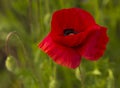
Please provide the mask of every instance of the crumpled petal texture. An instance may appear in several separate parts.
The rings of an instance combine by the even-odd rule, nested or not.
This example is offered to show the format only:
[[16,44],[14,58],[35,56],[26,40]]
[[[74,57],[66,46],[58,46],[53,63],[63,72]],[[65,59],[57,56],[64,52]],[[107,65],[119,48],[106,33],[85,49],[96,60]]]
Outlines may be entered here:
[[52,40],[50,35],[48,35],[39,45],[40,48],[45,52],[52,58],[53,58],[53,59],[55,62],[64,66],[66,66],[70,68],[75,68],[79,66],[81,60],[81,56],[77,53],[79,52],[77,52],[72,48],[68,48],[60,45],[54,42],[52,41],[54,40]]
[[[108,43],[108,36],[106,34],[107,29],[104,27],[100,27],[97,25],[98,26],[93,26],[95,27],[91,28],[95,30],[96,29],[95,33],[94,31],[92,35],[87,38],[89,39],[86,39],[86,43],[84,45],[82,51],[83,49],[82,53],[82,56],[89,60],[96,60],[100,58],[102,55],[103,57],[104,52],[106,48],[106,44]],[[81,48],[79,52],[81,53]]]
[[[55,12],[52,17],[51,26],[51,30],[49,34],[47,35],[43,41],[39,43],[39,48],[40,48],[52,58],[56,63],[69,68],[73,68],[73,69],[78,67],[81,61],[81,57],[85,57],[85,59],[90,60],[92,61],[97,60],[103,55],[106,49],[106,45],[107,45],[109,39],[107,35],[107,28],[101,26],[95,23],[95,21],[93,17],[87,12],[79,8],[71,8],[67,9],[63,9]],[[73,32],[74,30],[76,34],[69,35],[65,36],[63,31],[67,29],[73,29]]]

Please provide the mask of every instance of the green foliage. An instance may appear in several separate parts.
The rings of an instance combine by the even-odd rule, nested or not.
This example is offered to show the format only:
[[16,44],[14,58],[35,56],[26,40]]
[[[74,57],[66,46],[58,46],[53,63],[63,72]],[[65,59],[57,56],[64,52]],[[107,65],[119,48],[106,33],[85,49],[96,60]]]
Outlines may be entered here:
[[[10,0],[0,0],[0,88],[119,88],[120,86],[120,69],[119,71],[120,64],[119,66],[120,58],[120,22],[120,0],[70,0],[68,1],[62,0]],[[51,17],[53,12],[59,9],[65,8],[69,8],[72,7],[77,7],[82,8],[90,12],[94,17],[97,23],[106,26],[108,29],[108,34],[110,38],[106,53],[105,54],[99,61],[95,62],[88,61],[84,59],[82,61],[80,68],[73,70],[60,66],[54,63],[53,62],[45,53],[38,49],[38,44],[47,34],[50,30],[50,25]]]

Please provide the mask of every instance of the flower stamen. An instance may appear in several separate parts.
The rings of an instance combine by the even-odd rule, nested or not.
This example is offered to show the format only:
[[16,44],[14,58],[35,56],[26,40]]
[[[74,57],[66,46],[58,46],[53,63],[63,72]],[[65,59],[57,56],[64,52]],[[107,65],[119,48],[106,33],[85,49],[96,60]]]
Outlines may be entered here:
[[73,35],[77,33],[77,32],[74,31],[74,29],[65,29],[64,32],[64,36]]

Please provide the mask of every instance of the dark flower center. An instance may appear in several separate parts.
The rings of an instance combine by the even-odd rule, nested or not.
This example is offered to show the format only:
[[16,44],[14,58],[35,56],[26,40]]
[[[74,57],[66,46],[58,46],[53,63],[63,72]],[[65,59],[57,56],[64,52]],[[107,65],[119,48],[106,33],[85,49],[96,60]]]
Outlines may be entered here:
[[72,29],[65,29],[64,32],[64,36],[76,34],[76,32]]

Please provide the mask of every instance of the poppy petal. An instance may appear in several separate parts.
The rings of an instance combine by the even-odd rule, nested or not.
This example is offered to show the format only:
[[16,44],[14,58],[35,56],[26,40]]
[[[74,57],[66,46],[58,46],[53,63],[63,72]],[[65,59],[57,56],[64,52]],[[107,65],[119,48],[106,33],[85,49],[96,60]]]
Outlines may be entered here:
[[73,49],[75,48],[71,48],[63,46],[62,46],[54,42],[51,37],[50,34],[39,44],[39,48],[40,48],[46,53],[57,63],[61,65],[65,66],[69,68],[75,68],[79,66],[81,60],[81,56]]
[[96,29],[96,33],[95,31],[94,34],[91,35],[87,40],[86,44],[85,44],[83,49],[81,50],[83,50],[82,53],[82,54],[86,59],[91,60],[97,60],[98,59],[103,55],[106,48],[106,44],[108,43],[108,39],[106,31],[107,29],[104,27],[95,26],[94,28]]
[[[88,35],[90,35],[96,30],[92,29],[94,30],[88,30],[90,29],[86,30],[77,34],[74,34],[66,36],[57,35],[51,36],[54,42],[56,42],[62,45],[64,45],[68,47],[75,47],[81,45],[85,40],[86,42],[86,38],[90,36]],[[54,38],[54,36],[55,36],[55,37]]]
[[91,14],[86,11],[83,10],[79,8],[71,8],[67,9],[64,9],[57,11],[53,14],[51,24],[51,28],[52,34],[54,34],[63,35],[63,31],[67,28],[69,29],[70,28],[74,29],[75,31],[80,32],[84,31],[88,26],[95,24],[95,21]]

